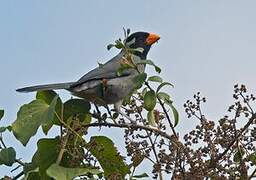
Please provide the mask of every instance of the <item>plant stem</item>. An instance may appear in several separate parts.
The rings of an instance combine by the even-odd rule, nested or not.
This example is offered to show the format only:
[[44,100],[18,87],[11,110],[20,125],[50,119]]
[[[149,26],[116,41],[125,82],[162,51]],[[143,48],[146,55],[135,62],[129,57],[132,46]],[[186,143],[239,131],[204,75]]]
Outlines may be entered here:
[[131,124],[125,123],[121,124],[117,124],[105,122],[101,122],[103,123],[92,123],[84,125],[82,126],[85,127],[98,127],[102,126],[107,127],[112,127],[125,128],[138,129],[142,129],[147,130],[156,134],[158,134],[172,141],[173,141],[173,140],[172,136],[171,136],[164,132],[158,129],[136,124]]
[[68,131],[66,136],[62,138],[64,138],[64,141],[62,145],[61,146],[60,153],[59,151],[58,157],[56,161],[56,165],[57,163],[59,165],[62,159],[63,155],[65,151],[66,146],[69,138],[70,133],[69,132],[71,131]]
[[242,136],[242,135],[247,128],[252,124],[256,117],[256,114],[252,114],[252,115],[248,122],[247,123],[241,130],[234,138],[230,143],[226,149],[215,159],[211,159],[215,162],[213,163],[217,163],[223,156],[227,154],[227,153],[231,148],[240,136]]

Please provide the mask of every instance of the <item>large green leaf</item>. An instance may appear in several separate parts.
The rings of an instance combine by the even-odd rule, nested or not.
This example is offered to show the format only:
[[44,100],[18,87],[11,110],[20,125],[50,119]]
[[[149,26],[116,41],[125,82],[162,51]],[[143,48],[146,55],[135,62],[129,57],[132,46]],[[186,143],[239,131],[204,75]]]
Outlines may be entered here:
[[143,72],[143,73],[138,74],[138,75],[133,78],[133,82],[135,83],[135,89],[137,89],[141,88],[145,81],[147,77],[147,74]]
[[0,127],[0,133],[2,133],[7,130],[11,131],[12,129],[12,127],[10,125],[6,127]]
[[165,101],[163,102],[169,101],[170,103],[170,100],[171,102],[170,97],[167,93],[163,92],[158,92],[157,95],[157,97],[163,100]]
[[39,167],[39,172],[41,177],[45,179],[49,179],[49,178],[46,174],[46,170],[54,163],[55,163],[59,153],[60,149],[60,142],[59,138],[49,139],[47,139],[43,138],[45,139],[40,139],[37,143],[37,150],[32,159],[32,163],[34,167]]
[[154,112],[154,110],[152,110],[148,112],[147,117],[149,124],[150,125],[156,127],[155,117]]
[[144,106],[146,110],[151,111],[153,110],[156,104],[156,95],[154,91],[152,90],[151,90],[147,92],[146,93],[144,97]]
[[[43,131],[47,136],[48,131],[50,130],[54,123],[55,124],[59,125],[60,124],[59,120],[57,116],[61,117],[62,106],[63,106],[61,99],[58,96],[57,102],[55,108],[55,112],[58,114],[54,114],[54,118],[53,121],[48,121],[43,125],[42,126]],[[49,105],[50,105],[52,101],[57,95],[57,93],[55,91],[51,90],[47,90],[45,91],[38,91],[36,95],[36,99],[39,99],[44,101]]]
[[144,173],[139,175],[135,175],[132,177],[137,179],[138,178],[144,178],[149,177],[147,173]]
[[4,164],[4,165],[8,166],[12,166],[13,163],[15,163],[16,156],[16,152],[15,152],[14,148],[10,147],[9,148],[5,148],[0,151],[0,165]]
[[249,155],[249,159],[252,163],[252,164],[256,165],[256,152],[253,153]]
[[179,121],[179,114],[175,107],[174,108],[173,103],[170,99],[170,96],[166,93],[162,92],[158,92],[157,95],[157,97],[164,101],[165,104],[169,105],[169,106],[171,109],[173,113],[174,121],[175,121],[174,123],[174,127],[178,125]]
[[24,176],[23,180],[37,180],[41,179],[40,175],[39,174],[39,168],[34,168],[36,169],[27,170],[29,171],[24,171],[25,178]]
[[164,83],[161,83],[158,87],[156,92],[159,92],[161,88],[167,85],[174,87],[171,83],[167,82],[162,82]]
[[82,122],[86,121],[88,118],[88,114],[91,107],[89,102],[82,99],[70,99],[64,103],[64,119],[65,121],[75,116]]
[[165,103],[169,105],[173,113],[174,120],[175,122],[174,123],[174,127],[176,127],[178,125],[179,121],[179,114],[175,107],[173,106],[172,101],[167,101],[166,99]]
[[40,126],[45,124],[49,122],[47,121],[52,121],[54,117],[54,112],[58,96],[56,96],[53,100],[50,105],[49,105],[42,100],[33,100],[31,103],[23,105],[20,109],[17,114],[17,118],[13,124],[12,125],[12,129],[13,133],[18,140],[25,146],[28,142],[31,137],[35,135],[37,131]]
[[47,173],[48,175],[56,180],[70,180],[78,176],[82,175],[86,175],[88,173],[93,174],[97,174],[102,173],[102,172],[96,169],[88,168],[68,168],[60,166],[56,164],[52,164],[47,170]]
[[104,136],[95,136],[91,138],[89,143],[88,144],[88,150],[96,157],[104,171],[104,176],[107,178],[112,179],[110,178],[114,176],[117,177],[121,177],[118,179],[124,179],[125,175],[129,173],[129,167],[124,163],[123,158],[118,152],[112,141],[108,138]]
[[1,109],[0,112],[0,121],[4,115],[4,110]]
[[174,122],[174,127],[176,127],[178,125],[179,121],[179,114],[175,107],[171,104],[170,106],[172,110],[174,116],[175,124]]
[[3,133],[6,129],[6,127],[0,127],[0,133]]
[[38,173],[35,169],[35,171],[28,172],[30,173],[24,177],[24,180],[41,180],[41,176],[39,175],[39,171]]
[[148,78],[148,81],[157,82],[162,83],[162,81],[163,81],[161,77],[157,76],[152,76]]

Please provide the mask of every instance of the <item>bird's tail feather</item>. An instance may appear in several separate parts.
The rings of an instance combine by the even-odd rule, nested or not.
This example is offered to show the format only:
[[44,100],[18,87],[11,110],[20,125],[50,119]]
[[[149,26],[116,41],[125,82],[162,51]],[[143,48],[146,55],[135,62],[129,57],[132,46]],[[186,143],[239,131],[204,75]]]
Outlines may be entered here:
[[49,84],[43,85],[31,86],[18,89],[15,91],[22,92],[29,92],[38,91],[49,90],[64,89],[69,89],[70,87],[74,82],[69,82],[67,83],[63,83]]

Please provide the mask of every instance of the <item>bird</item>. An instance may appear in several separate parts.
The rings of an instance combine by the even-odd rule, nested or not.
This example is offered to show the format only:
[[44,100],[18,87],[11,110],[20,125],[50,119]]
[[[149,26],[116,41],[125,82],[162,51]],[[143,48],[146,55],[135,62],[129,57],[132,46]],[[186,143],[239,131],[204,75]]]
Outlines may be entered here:
[[[118,54],[111,59],[105,63],[88,72],[78,80],[73,82],[57,83],[32,86],[20,88],[15,91],[22,92],[31,92],[38,91],[53,90],[64,89],[68,91],[73,95],[86,100],[97,105],[106,107],[107,105],[114,104],[114,108],[119,112],[124,98],[132,92],[136,86],[134,82],[134,78],[141,72],[144,72],[145,68],[144,64],[139,65],[140,72],[139,72],[134,69],[128,69],[124,71],[121,75],[117,73],[121,66],[126,54],[126,52],[122,49]],[[143,51],[134,51],[134,56],[136,61],[145,60],[152,45],[160,39],[160,36],[154,33],[144,32],[141,31],[130,34],[125,40],[124,43],[127,47],[134,49],[140,48]]]

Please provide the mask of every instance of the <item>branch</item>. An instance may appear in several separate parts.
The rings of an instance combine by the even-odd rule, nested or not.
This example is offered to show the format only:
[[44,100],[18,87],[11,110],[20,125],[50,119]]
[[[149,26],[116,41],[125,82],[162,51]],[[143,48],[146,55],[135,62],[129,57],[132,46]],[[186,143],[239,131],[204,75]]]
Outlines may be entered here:
[[69,135],[70,131],[68,131],[66,137],[64,137],[64,140],[61,146],[61,148],[58,155],[56,162],[57,165],[59,165],[61,161],[63,156],[66,149],[67,141],[68,143]]
[[[168,113],[164,105],[164,104],[158,96],[157,98],[165,114],[169,124],[176,139],[178,140],[178,136],[175,130],[170,118]],[[145,85],[151,90],[153,90],[150,86],[148,82],[145,82]]]
[[159,101],[162,108],[163,109],[167,119],[171,128],[174,135],[177,140],[178,140],[178,136],[175,130],[170,118],[168,113],[165,107],[163,102],[162,102],[160,98],[157,97],[158,101]]
[[154,133],[157,134],[161,135],[161,136],[166,138],[172,141],[173,141],[173,137],[162,131],[158,129],[146,126],[135,124],[131,124],[125,123],[121,124],[117,124],[105,122],[100,122],[102,123],[92,123],[84,125],[82,126],[85,127],[102,127],[100,126],[107,127],[116,127],[120,128],[135,129],[135,130],[138,129],[143,129]]
[[251,175],[250,175],[248,179],[250,180],[251,179],[254,177],[255,177],[256,169],[254,169],[254,170]]
[[[157,164],[160,164],[158,156],[156,150],[155,145],[155,141],[156,141],[158,136],[156,136],[156,138],[154,142],[153,141],[148,131],[146,131],[148,137],[152,147],[153,152],[155,156],[155,158],[157,162]],[[159,175],[160,180],[163,180],[163,177],[161,169],[160,168]],[[138,111],[141,119],[143,122],[143,117],[140,111]]]
[[[242,136],[242,135],[253,122],[256,118],[256,114],[255,113],[253,114],[252,115],[248,122],[235,137],[228,146],[216,159],[212,159],[211,162],[216,163],[224,156],[227,154],[227,153],[231,148],[240,136]],[[212,164],[213,163],[210,163],[210,167]]]
[[24,175],[24,171],[20,172],[19,174],[12,178],[12,180],[17,180],[22,176]]

